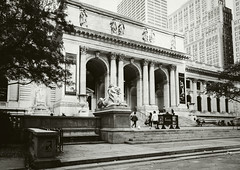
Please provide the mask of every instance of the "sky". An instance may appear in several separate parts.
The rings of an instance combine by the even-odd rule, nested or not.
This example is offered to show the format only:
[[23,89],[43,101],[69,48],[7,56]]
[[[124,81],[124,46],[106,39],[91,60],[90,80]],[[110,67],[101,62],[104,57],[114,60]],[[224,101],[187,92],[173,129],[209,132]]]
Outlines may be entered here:
[[[122,1],[120,0],[79,0],[79,1],[90,4],[91,5],[99,7],[105,9],[115,12],[117,11],[117,5]],[[189,0],[167,0],[168,10],[168,14],[170,14],[182,6],[184,3],[188,1]],[[226,6],[232,9],[232,6],[233,0],[226,0]]]

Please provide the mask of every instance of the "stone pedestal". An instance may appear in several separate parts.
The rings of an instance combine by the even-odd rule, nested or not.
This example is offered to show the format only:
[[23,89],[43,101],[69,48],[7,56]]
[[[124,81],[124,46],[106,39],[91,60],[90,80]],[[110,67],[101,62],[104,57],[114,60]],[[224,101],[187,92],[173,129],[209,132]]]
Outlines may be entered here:
[[111,106],[113,107],[104,108],[106,109],[97,110],[97,112],[93,113],[96,117],[100,117],[101,127],[102,128],[130,128],[130,116],[131,112],[130,108],[126,107],[118,106]]
[[124,143],[124,142],[126,139],[126,133],[130,133],[128,132],[133,130],[130,129],[130,116],[131,112],[130,108],[122,106],[111,106],[113,107],[104,108],[106,109],[97,110],[97,112],[93,113],[95,116],[100,118],[100,133],[101,139],[110,143]]
[[34,166],[33,168],[36,169],[49,168],[58,166],[60,164],[60,160],[56,158],[57,154],[57,143],[56,143],[58,135],[56,131],[45,130],[37,128],[28,128],[29,133],[28,140],[29,140],[28,151],[31,156],[31,159],[29,159],[34,161],[32,162]]

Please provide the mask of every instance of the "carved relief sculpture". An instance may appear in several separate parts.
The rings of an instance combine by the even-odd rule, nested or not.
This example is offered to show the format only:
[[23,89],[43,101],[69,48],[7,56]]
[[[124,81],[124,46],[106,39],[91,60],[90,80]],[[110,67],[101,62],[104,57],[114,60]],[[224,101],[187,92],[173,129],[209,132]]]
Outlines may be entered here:
[[86,10],[84,8],[80,7],[80,11],[79,20],[80,26],[84,26],[82,25],[87,22],[87,17],[88,17],[86,13]]
[[121,21],[117,21],[116,19],[112,19],[111,23],[110,21],[111,34],[123,35],[125,31],[125,27],[123,22]]
[[169,49],[176,50],[176,43],[175,34],[174,34],[172,39],[171,42],[171,48]]
[[123,35],[125,30],[125,27],[122,21],[119,21],[118,29],[118,33],[119,35]]
[[145,27],[142,34],[142,38],[144,42],[148,42],[152,43],[153,42],[155,38],[155,34],[153,30],[152,29],[148,29]]

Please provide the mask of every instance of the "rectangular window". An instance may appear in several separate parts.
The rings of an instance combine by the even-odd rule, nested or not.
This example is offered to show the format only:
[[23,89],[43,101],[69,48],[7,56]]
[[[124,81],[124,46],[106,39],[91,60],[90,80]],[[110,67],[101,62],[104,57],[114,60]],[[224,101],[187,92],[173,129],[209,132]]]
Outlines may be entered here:
[[197,90],[200,90],[201,88],[201,87],[200,84],[201,86],[200,82],[197,82]]
[[65,85],[65,94],[68,95],[76,95],[76,91],[77,73],[76,75],[77,71],[77,67],[76,64],[77,64],[76,62],[77,56],[76,54],[66,53],[66,60],[68,60],[72,61],[73,64],[66,66],[66,69],[68,69],[72,75],[71,74],[71,79],[69,79],[73,82],[72,83],[71,85]]
[[190,89],[190,80],[186,80],[186,88]]

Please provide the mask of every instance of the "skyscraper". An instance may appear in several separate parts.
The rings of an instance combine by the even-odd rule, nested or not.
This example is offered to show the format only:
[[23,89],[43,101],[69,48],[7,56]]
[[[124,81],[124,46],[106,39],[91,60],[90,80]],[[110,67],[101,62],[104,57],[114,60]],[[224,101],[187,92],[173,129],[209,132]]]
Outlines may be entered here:
[[138,20],[144,22],[148,23],[150,25],[163,28],[167,28],[167,0],[122,0],[122,2],[118,5],[117,10],[117,12],[121,14]]
[[224,67],[228,65],[233,63],[232,31],[231,23],[232,19],[231,9],[227,8],[225,5],[225,0],[190,0],[168,17],[168,25],[170,30],[184,33],[185,40],[184,45],[186,52],[192,56],[192,60],[197,62],[215,66],[220,67]]
[[233,38],[234,60],[235,64],[236,62],[240,62],[240,0],[233,0],[234,2],[233,6],[234,6],[233,12],[234,16],[234,19],[232,23],[233,31]]

